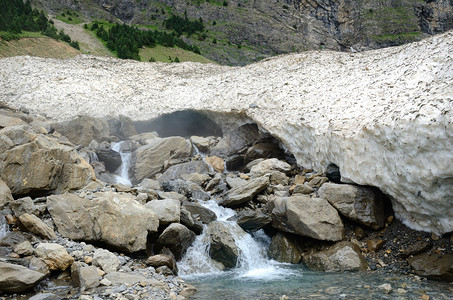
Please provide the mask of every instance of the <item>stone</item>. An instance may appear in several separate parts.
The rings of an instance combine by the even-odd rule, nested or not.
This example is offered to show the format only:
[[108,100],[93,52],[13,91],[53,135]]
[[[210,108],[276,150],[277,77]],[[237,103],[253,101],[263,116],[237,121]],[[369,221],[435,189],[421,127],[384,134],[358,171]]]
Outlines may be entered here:
[[210,150],[211,154],[222,157],[226,157],[236,153],[255,142],[259,138],[259,133],[258,128],[256,124],[245,124],[225,134],[215,147]]
[[238,258],[240,254],[240,250],[237,246],[232,234],[231,231],[233,231],[235,236],[239,238],[243,237],[246,234],[237,224],[233,226],[229,226],[222,222],[217,221],[213,221],[207,227],[205,239],[210,243],[210,247],[209,254],[212,259],[221,263],[227,268],[232,268],[236,266]]
[[0,292],[5,293],[17,293],[24,292],[31,289],[41,282],[47,275],[30,269],[25,267],[4,262],[0,262]]
[[301,195],[302,196],[278,197],[273,200],[268,202],[268,209],[271,213],[272,221],[272,226],[284,231],[321,240],[340,241],[344,238],[344,226],[336,210],[325,200],[321,198],[310,198],[309,196]]
[[382,249],[385,244],[385,241],[380,239],[371,239],[373,240],[368,240],[366,241],[367,247],[370,252],[377,252]]
[[10,189],[8,187],[5,182],[3,182],[0,178],[0,209],[2,209],[12,201],[14,200]]
[[203,185],[210,180],[211,180],[211,176],[207,175],[209,174],[192,173],[190,174],[182,174],[181,173],[180,178],[186,181],[190,181],[195,183],[201,186]]
[[145,178],[150,178],[158,173],[163,171],[166,160],[169,161],[187,158],[191,155],[192,151],[191,143],[182,137],[169,137],[167,138],[158,138],[153,140],[148,144],[137,149],[135,153],[135,164],[133,167],[133,173],[136,182],[140,182]]
[[34,249],[30,242],[28,241],[24,241],[14,246],[14,252],[22,256],[28,256],[33,254],[34,250]]
[[72,147],[60,144],[57,140],[40,134],[36,135],[28,131],[28,127],[18,126],[4,128],[0,131],[0,135],[9,141],[8,145],[0,143],[0,177],[10,189],[13,195],[21,195],[36,192],[43,193],[44,191],[53,192],[61,192],[67,190],[82,188],[84,186],[95,177],[92,167],[82,158],[77,153]]
[[242,155],[231,155],[233,156],[226,157],[225,160],[225,165],[227,170],[231,172],[232,171],[241,171],[244,167],[244,156]]
[[25,228],[29,231],[45,239],[49,239],[49,240],[58,238],[57,237],[57,236],[52,228],[51,228],[40,219],[34,215],[31,215],[27,213],[20,215],[18,219]]
[[256,195],[262,191],[268,186],[269,182],[269,177],[260,177],[255,179],[252,179],[243,185],[234,188],[228,191],[219,203],[219,205],[226,207],[237,207],[253,199]]
[[70,255],[68,253],[64,247],[58,244],[54,243],[41,243],[36,247],[35,252],[36,256],[44,261],[48,265],[49,269],[53,271],[58,270],[63,271],[67,269],[74,262],[74,258]]
[[129,137],[130,140],[135,142],[143,146],[144,145],[151,143],[152,140],[159,138],[158,134],[155,132],[146,132],[142,133]]
[[130,285],[137,283],[144,282],[149,285],[153,287],[160,288],[168,288],[167,284],[161,281],[159,281],[155,279],[149,278],[131,273],[115,272],[111,272],[113,273],[106,274],[104,278],[108,280],[112,285],[121,285],[125,284]]
[[338,166],[334,164],[329,164],[326,169],[326,176],[329,180],[330,182],[337,183],[341,183],[341,177],[340,170]]
[[158,179],[161,184],[166,181],[177,179],[181,179],[187,180],[183,178],[180,175],[195,173],[204,174],[208,173],[210,169],[208,165],[203,161],[193,161],[184,163],[174,165],[168,168]]
[[121,115],[115,118],[111,118],[107,120],[109,131],[109,135],[118,137],[121,140],[126,140],[133,136],[137,135],[137,131],[135,127],[131,118]]
[[343,215],[348,218],[376,230],[384,226],[384,213],[383,202],[375,191],[371,188],[345,184],[325,183],[318,191],[319,196],[325,199]]
[[29,263],[28,267],[33,270],[37,271],[46,275],[50,274],[50,270],[48,265],[42,260],[34,256],[32,256]]
[[430,279],[448,282],[453,282],[453,254],[442,254],[444,255],[429,254],[423,253],[425,254],[419,254],[408,260],[411,267],[417,275],[429,278]]
[[419,254],[427,251],[432,247],[432,243],[431,242],[421,241],[417,241],[416,243],[408,247],[402,252],[400,254],[401,257],[406,258],[410,256]]
[[298,264],[302,259],[302,250],[298,243],[296,236],[281,232],[279,232],[272,237],[271,243],[269,247],[268,253],[269,257],[277,261],[287,263]]
[[326,177],[318,176],[320,177],[315,177],[311,179],[308,183],[308,185],[314,188],[318,188],[322,186],[322,185],[328,181],[328,178]]
[[382,291],[387,294],[390,294],[393,290],[392,286],[390,284],[386,283],[382,284],[378,286],[377,285],[378,290]]
[[235,221],[240,227],[246,231],[253,232],[258,230],[271,223],[273,219],[269,215],[264,213],[260,211],[252,211],[249,210],[245,211],[241,211],[234,216],[229,218],[228,221]]
[[164,230],[157,240],[158,248],[166,247],[175,255],[176,260],[180,260],[186,251],[188,247],[192,244],[195,239],[195,233],[190,230],[182,224],[172,223]]
[[41,214],[39,209],[34,203],[31,197],[24,197],[18,199],[12,200],[10,201],[9,206],[13,212],[16,217],[18,217],[23,214],[27,213],[33,215],[37,215]]
[[295,185],[302,184],[304,184],[307,180],[307,178],[303,175],[301,175],[297,174],[296,176],[295,174],[294,183]]
[[363,256],[362,256],[360,248],[354,243],[344,241],[337,243],[325,250],[305,255],[304,258],[305,263],[310,269],[328,272],[361,271],[365,271],[368,266]]
[[84,264],[80,262],[75,262],[71,267],[71,278],[74,286],[79,287],[81,292],[91,289],[95,288],[100,285],[99,275],[95,266],[84,266]]
[[138,186],[141,188],[155,190],[160,190],[161,188],[161,184],[159,181],[147,178],[146,178],[142,180],[142,181]]
[[189,198],[206,201],[210,199],[210,195],[201,188],[198,184],[188,181],[176,179],[170,181],[166,181],[162,183],[162,187],[166,192],[172,191],[184,195]]
[[162,254],[158,254],[156,255],[151,256],[146,260],[146,264],[151,266],[155,268],[158,268],[162,266],[167,266],[172,272],[176,272],[177,270],[176,266],[176,262],[174,258],[168,255]]
[[86,116],[80,116],[76,118],[69,121],[59,122],[55,123],[51,125],[54,130],[60,133],[66,137],[70,141],[74,144],[83,146],[88,147],[91,141],[94,140],[100,142],[108,140],[109,136],[109,127],[107,121],[97,118]]
[[111,192],[99,192],[94,194],[95,198],[89,200],[73,194],[54,195],[47,197],[47,207],[60,234],[74,240],[81,240],[91,242],[101,242],[123,250],[126,252],[135,252],[147,249],[146,248],[148,234],[157,232],[159,225],[159,220],[155,213],[151,210],[138,203],[133,195],[129,194],[122,194]]
[[283,159],[284,157],[284,153],[280,147],[276,144],[269,142],[265,142],[263,143],[258,143],[248,148],[244,158],[245,163],[247,163],[256,159],[262,158],[269,159],[267,158],[272,158]]
[[217,218],[216,214],[211,210],[197,203],[185,202],[184,201],[183,206],[187,211],[189,211],[194,219],[198,219],[204,224],[208,224],[211,222],[216,220]]
[[2,114],[0,114],[0,129],[7,127],[21,125],[26,125],[27,123],[21,119],[16,117],[9,116]]
[[59,300],[60,298],[60,297],[52,293],[39,293],[29,298],[29,300]]
[[225,168],[225,164],[222,158],[221,158],[217,156],[209,156],[205,158],[205,161],[214,168],[214,170],[221,173],[223,172]]
[[148,202],[143,206],[150,209],[155,212],[159,220],[159,224],[166,225],[173,223],[180,223],[180,207],[181,205],[179,200],[173,199],[163,199],[161,200],[152,200]]
[[202,152],[203,153],[207,153],[210,149],[210,147],[214,145],[212,138],[206,137],[195,136],[191,136],[190,139],[191,143],[198,148],[198,150]]
[[245,184],[248,182],[246,180],[239,177],[235,177],[227,176],[225,181],[231,189]]
[[104,271],[108,273],[114,272],[118,270],[121,264],[119,260],[116,255],[109,251],[104,249],[97,249],[94,254],[92,264],[99,267]]
[[287,163],[283,161],[279,160],[275,158],[270,158],[272,159],[266,159],[262,161],[251,167],[250,172],[252,174],[255,176],[262,176],[272,171],[278,171],[283,173],[287,173],[291,170],[291,166]]
[[293,189],[292,192],[293,195],[298,194],[310,194],[315,191],[314,190],[313,187],[312,187],[306,183],[302,184],[296,184]]
[[270,177],[269,175],[270,184],[277,185],[288,185],[289,181],[289,177],[285,174],[281,172],[277,171],[272,171],[269,173]]
[[156,272],[157,274],[161,274],[165,276],[170,276],[175,274],[173,272],[168,266],[164,265],[165,266],[161,266],[157,268],[156,267]]
[[106,170],[112,173],[113,173],[120,167],[122,163],[121,154],[118,152],[111,149],[96,149],[96,154],[99,160],[100,161],[104,163]]

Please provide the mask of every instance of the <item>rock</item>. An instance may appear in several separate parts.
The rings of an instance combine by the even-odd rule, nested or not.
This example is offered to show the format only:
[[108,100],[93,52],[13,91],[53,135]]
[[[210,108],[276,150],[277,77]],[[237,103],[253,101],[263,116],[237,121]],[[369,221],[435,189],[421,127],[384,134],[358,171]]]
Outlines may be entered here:
[[92,264],[99,267],[104,271],[108,273],[114,272],[118,270],[121,264],[119,260],[116,255],[109,251],[104,249],[97,249],[94,254]]
[[287,163],[283,161],[279,160],[275,158],[270,158],[272,159],[267,159],[262,161],[251,167],[250,172],[252,174],[255,176],[262,176],[272,171],[277,171],[285,173],[289,172],[291,170],[291,166]]
[[[165,266],[161,266],[155,269],[157,274],[161,274],[165,276],[169,276],[174,275],[173,271],[167,266],[163,265]],[[170,293],[170,298],[172,298],[171,295],[171,293],[175,293],[174,294],[176,297],[176,293],[173,292]]]
[[225,207],[237,207],[248,201],[252,200],[256,195],[262,191],[268,186],[269,182],[269,177],[258,177],[260,178],[253,179],[249,181],[245,184],[229,190],[222,200],[218,204]]
[[383,201],[378,196],[374,190],[370,188],[344,184],[326,183],[319,189],[318,193],[320,197],[325,199],[346,217],[376,230],[384,226],[384,216]]
[[233,235],[239,238],[243,237],[246,233],[237,225],[233,226],[228,226],[222,222],[214,221],[208,225],[206,232],[206,238],[210,244],[209,254],[211,258],[223,264],[227,268],[232,268],[236,266],[238,258],[240,254],[240,250],[237,246],[233,237]]
[[74,262],[74,258],[70,255],[68,253],[64,247],[58,244],[54,243],[41,243],[36,247],[35,252],[36,256],[44,261],[48,265],[49,269],[53,271],[58,270],[64,271]]
[[112,173],[113,173],[120,167],[122,163],[121,154],[118,152],[111,149],[96,149],[96,153],[99,160],[100,161],[104,163],[106,170]]
[[76,240],[105,243],[128,252],[134,252],[146,249],[147,237],[149,233],[157,232],[159,224],[158,218],[154,212],[135,201],[135,196],[128,194],[120,194],[112,192],[99,192],[94,194],[95,198],[89,200],[73,194],[54,195],[47,198],[47,206],[57,228],[59,233],[66,237]]
[[377,285],[378,290],[382,291],[387,294],[390,294],[393,290],[392,286],[390,284],[386,283],[383,284],[378,286]]
[[272,237],[271,243],[269,247],[268,253],[269,257],[277,261],[282,262],[296,264],[300,262],[302,258],[302,250],[298,243],[296,236],[281,232],[279,232]]
[[225,182],[226,180],[226,182],[230,188],[234,188],[245,184],[248,182],[246,180],[239,177],[233,177],[227,176]]
[[198,150],[204,153],[207,153],[210,149],[210,148],[214,143],[212,139],[213,138],[196,136],[191,136],[190,139],[191,143],[198,148]]
[[365,271],[368,265],[362,255],[359,247],[353,243],[344,241],[337,243],[326,250],[313,253],[304,256],[304,262],[310,269],[331,272],[358,271]]
[[432,244],[431,242],[421,241],[417,241],[416,243],[406,248],[400,255],[401,257],[406,258],[412,255],[416,255],[424,252],[429,250],[432,246]]
[[305,176],[297,174],[296,176],[295,174],[294,180],[294,184],[296,185],[300,184],[304,184],[307,180],[307,178]]
[[236,129],[229,132],[222,138],[216,146],[211,149],[211,154],[216,155],[222,157],[226,157],[236,153],[255,142],[259,138],[259,133],[258,128],[256,124],[245,124]]
[[208,224],[211,222],[216,220],[217,218],[216,214],[211,210],[197,203],[185,202],[184,201],[183,206],[184,208],[189,211],[194,219],[198,219],[204,224]]
[[288,185],[289,181],[289,177],[285,174],[281,172],[277,171],[271,171],[269,174],[270,183],[274,185]]
[[109,135],[118,137],[121,140],[125,140],[129,139],[129,137],[137,135],[137,131],[131,119],[122,115],[121,115],[116,118],[111,118],[107,120],[108,125],[109,129]]
[[203,224],[199,221],[194,221],[191,214],[188,210],[186,210],[184,206],[182,206],[180,212],[181,212],[180,217],[180,223],[185,226],[196,234],[198,235],[202,233],[203,229]]
[[53,229],[52,229],[36,216],[26,213],[19,216],[19,220],[24,227],[29,231],[45,239],[56,239],[57,237]]
[[12,200],[10,201],[9,206],[13,212],[16,217],[18,217],[23,214],[27,213],[33,215],[37,215],[41,214],[39,209],[34,203],[31,197],[24,197],[18,199]]
[[383,248],[384,244],[385,246],[385,241],[380,239],[374,239],[372,240],[367,240],[366,242],[368,250],[372,252],[376,252]]
[[62,144],[52,138],[43,135],[31,133],[27,127],[22,126],[6,127],[0,131],[0,137],[3,136],[9,143],[0,143],[0,177],[6,184],[14,195],[21,195],[36,192],[61,192],[66,190],[77,189],[81,188],[94,178],[94,172],[92,168],[84,159],[79,156],[73,148]]
[[439,255],[434,254],[430,255],[425,253],[426,254],[420,254],[408,260],[411,267],[417,275],[440,281],[451,282],[453,281],[453,254],[449,254]]
[[37,271],[46,275],[50,274],[50,270],[48,265],[42,260],[34,256],[32,256],[29,263],[28,267],[33,270]]
[[18,293],[26,291],[31,289],[37,285],[41,281],[46,277],[46,275],[36,271],[29,269],[25,267],[4,262],[0,262],[0,291],[3,293]]
[[155,132],[145,132],[143,133],[142,133],[129,137],[130,140],[139,144],[143,146],[144,145],[151,143],[154,139],[158,139],[159,137],[157,133]]
[[205,161],[214,168],[214,170],[221,173],[223,172],[225,168],[225,164],[222,158],[221,158],[217,156],[209,156],[205,158]]
[[0,114],[0,129],[7,127],[21,125],[26,125],[27,123],[21,119],[16,117],[9,116],[2,114]]
[[318,188],[322,186],[322,185],[328,181],[328,178],[326,177],[318,176],[320,177],[315,177],[311,179],[308,183],[308,185],[314,188]]
[[116,183],[112,185],[114,189],[118,192],[131,193],[132,191],[132,190],[131,186],[129,186],[124,184],[118,183]]
[[59,300],[60,298],[60,297],[52,293],[39,293],[41,294],[37,294],[29,298],[29,300]]
[[149,257],[146,261],[146,264],[151,266],[155,268],[158,268],[162,266],[167,266],[172,272],[176,272],[177,271],[175,259],[171,256],[162,254],[157,254],[159,255],[154,255]]
[[244,160],[246,164],[256,159],[262,158],[269,159],[267,158],[272,158],[283,159],[284,157],[284,153],[279,146],[273,143],[267,142],[265,143],[258,143],[249,148],[246,153],[245,156]]
[[150,286],[162,289],[164,288],[168,288],[168,287],[164,282],[156,280],[156,279],[147,278],[143,276],[130,273],[117,272],[114,272],[107,274],[104,279],[107,279],[113,285],[121,285],[125,284],[130,285],[137,283],[143,282]]
[[147,178],[146,178],[142,180],[142,181],[138,186],[145,189],[160,190],[161,188],[161,184],[159,181]]
[[34,249],[30,242],[28,241],[24,241],[14,246],[14,252],[22,256],[28,256],[33,254],[34,250]]
[[298,194],[310,194],[315,191],[314,190],[313,187],[312,187],[306,183],[302,184],[296,184],[292,192],[293,195]]
[[133,168],[133,172],[136,182],[140,182],[145,178],[150,178],[154,175],[162,171],[167,160],[168,162],[189,157],[192,151],[192,147],[190,142],[181,137],[170,137],[166,138],[153,139],[150,143],[137,149],[135,153],[136,160]]
[[337,165],[333,164],[329,164],[326,169],[326,176],[329,180],[330,181],[334,183],[341,183],[341,176],[340,171]]
[[169,249],[175,256],[176,260],[180,260],[189,246],[192,244],[195,239],[195,233],[190,230],[182,224],[172,223],[165,229],[159,237],[157,241],[159,248],[165,247]]
[[271,213],[273,227],[280,229],[287,232],[322,240],[339,241],[344,238],[344,229],[343,224],[336,210],[325,200],[321,198],[311,198],[304,195],[299,196],[285,197],[280,197],[268,202],[268,209]]
[[154,211],[159,219],[159,223],[163,225],[167,225],[171,223],[180,223],[180,201],[173,199],[164,199],[162,200],[152,200],[146,203],[144,206]]
[[268,215],[262,212],[258,211],[252,211],[246,210],[248,211],[242,211],[238,213],[234,216],[229,218],[228,221],[235,221],[240,227],[246,231],[250,231],[253,232],[258,230],[271,223],[273,219]]
[[182,174],[181,173],[180,178],[186,181],[190,181],[195,183],[201,186],[202,185],[209,181],[211,178],[212,177],[207,174],[193,173],[189,174]]
[[175,165],[168,168],[158,179],[161,184],[166,181],[169,181],[175,179],[182,179],[187,180],[180,176],[184,174],[188,174],[197,173],[204,174],[209,172],[209,166],[203,161],[192,161],[184,163]]
[[3,209],[5,205],[10,204],[8,203],[14,200],[11,192],[5,182],[3,182],[0,178],[0,209]]
[[71,267],[71,276],[74,286],[79,287],[81,292],[94,288],[100,285],[99,275],[95,266],[84,266],[84,264],[80,262],[75,262]]
[[68,140],[77,145],[81,145],[85,147],[88,147],[91,141],[94,140],[100,142],[108,140],[109,136],[109,127],[107,121],[100,119],[87,116],[81,116],[74,119],[73,120],[55,123],[51,125],[53,129],[68,138]]
[[230,171],[239,171],[243,169],[244,165],[244,156],[242,155],[231,155],[233,156],[226,157],[225,160],[225,165],[227,170]]
[[172,191],[184,195],[188,198],[196,199],[205,201],[210,199],[210,195],[206,192],[198,185],[195,183],[188,181],[181,180],[175,179],[176,180],[167,181],[162,183],[162,188],[166,191]]

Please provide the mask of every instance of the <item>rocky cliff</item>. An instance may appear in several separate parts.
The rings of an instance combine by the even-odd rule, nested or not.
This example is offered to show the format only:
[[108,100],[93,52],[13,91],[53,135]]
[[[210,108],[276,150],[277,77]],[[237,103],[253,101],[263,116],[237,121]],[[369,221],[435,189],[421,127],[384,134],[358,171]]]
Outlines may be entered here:
[[164,114],[185,110],[196,110],[216,121],[226,131],[229,124],[255,123],[279,139],[295,156],[299,165],[322,171],[332,162],[340,167],[342,181],[378,187],[391,198],[396,215],[412,228],[440,233],[453,231],[452,188],[453,108],[453,31],[418,42],[398,47],[353,54],[327,51],[316,51],[277,57],[242,68],[190,63],[175,64],[147,63],[81,56],[67,61],[26,57],[0,59],[0,101],[60,120],[70,119],[80,114],[99,116],[124,114],[136,120],[152,119]]
[[190,18],[202,18],[206,25],[207,35],[192,36],[188,41],[199,46],[206,57],[224,64],[241,65],[277,54],[299,51],[323,49],[356,51],[398,45],[418,40],[426,36],[446,31],[453,28],[453,2],[449,0],[426,1],[420,0],[351,1],[347,0],[267,0],[261,1],[239,0],[220,1],[210,0],[162,0],[158,1],[148,0],[106,0],[84,1],[69,0],[61,1],[50,1],[34,0],[33,3],[51,12],[58,13],[67,8],[81,12],[85,15],[97,19],[121,20],[125,23],[161,26],[163,21],[172,14],[183,15],[185,11]]

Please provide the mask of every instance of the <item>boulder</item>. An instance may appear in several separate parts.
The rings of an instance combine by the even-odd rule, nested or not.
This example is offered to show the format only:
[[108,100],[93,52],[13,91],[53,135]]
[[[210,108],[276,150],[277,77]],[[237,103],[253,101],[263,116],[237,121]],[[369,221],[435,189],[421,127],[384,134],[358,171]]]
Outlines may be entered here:
[[325,171],[326,176],[329,180],[330,181],[334,183],[341,183],[341,176],[340,171],[338,166],[334,164],[329,164],[326,169],[326,173]]
[[193,182],[176,179],[170,181],[166,181],[162,183],[162,187],[165,191],[169,192],[169,191],[178,193],[186,196],[186,197],[204,201],[210,199],[210,194],[206,192],[197,184]]
[[129,139],[129,137],[137,135],[137,131],[135,127],[131,118],[120,115],[119,117],[113,118],[108,119],[107,122],[109,130],[109,135],[118,137],[121,140],[125,140]]
[[0,130],[0,135],[6,142],[0,144],[0,177],[10,189],[13,195],[21,195],[36,192],[42,193],[47,192],[62,192],[67,190],[83,188],[89,181],[95,178],[93,169],[72,147],[60,144],[57,140],[40,134],[37,135],[29,131],[27,127],[21,126],[14,126]]
[[302,259],[302,254],[303,254],[302,250],[297,241],[297,236],[281,232],[279,232],[272,237],[271,243],[269,247],[268,253],[269,257],[277,261],[282,262],[295,264],[299,263]]
[[185,179],[181,177],[184,174],[189,174],[196,173],[205,174],[209,172],[209,166],[205,162],[200,160],[201,161],[192,161],[171,166],[157,179],[161,184],[166,181],[177,179]]
[[137,149],[135,153],[135,165],[133,168],[133,173],[136,181],[139,182],[146,178],[150,178],[154,175],[162,171],[163,171],[166,161],[172,165],[171,161],[178,161],[180,159],[186,158],[190,156],[192,151],[191,143],[182,137],[170,137],[166,138],[160,138],[152,140],[150,143]]
[[353,243],[344,241],[337,243],[326,250],[321,251],[310,254],[304,256],[304,262],[310,269],[329,272],[358,271],[365,271],[368,265],[362,255],[359,247]]
[[287,232],[306,236],[320,240],[337,241],[341,241],[344,237],[344,227],[340,217],[336,209],[331,206],[325,199],[319,198],[311,198],[305,195],[286,197],[278,197],[268,202],[268,209],[271,213],[273,227]]
[[211,180],[211,176],[207,175],[209,174],[192,173],[190,174],[181,174],[180,177],[182,180],[189,181],[193,182],[201,186],[210,180]]
[[261,158],[266,158],[264,159],[272,158],[283,159],[285,155],[281,148],[277,145],[273,143],[267,142],[263,143],[258,143],[249,148],[246,153],[245,156],[244,160],[246,164],[254,160]]
[[208,224],[211,222],[216,220],[217,218],[216,213],[211,210],[197,203],[187,202],[183,202],[183,206],[186,210],[190,212],[194,220],[200,219],[199,220],[204,224]]
[[100,283],[98,271],[95,266],[87,266],[80,262],[75,262],[71,267],[71,278],[74,286],[79,287],[81,292],[97,287]]
[[151,256],[146,260],[146,264],[156,268],[163,266],[167,266],[167,267],[174,272],[177,271],[175,259],[172,256],[163,254],[158,254],[156,255]]
[[432,247],[432,243],[430,242],[425,241],[421,240],[423,241],[418,241],[416,242],[412,245],[408,247],[402,252],[401,251],[400,255],[402,258],[406,258],[410,256],[416,255],[427,251]]
[[148,202],[143,206],[150,209],[155,212],[159,220],[159,223],[163,225],[167,225],[171,223],[180,223],[180,201],[175,199],[164,199],[160,200],[152,200]]
[[109,251],[104,249],[97,249],[94,254],[92,262],[93,265],[96,266],[100,267],[104,272],[109,273],[114,272],[118,270],[121,264],[119,260],[116,255]]
[[172,223],[165,229],[159,237],[157,241],[158,248],[161,249],[164,247],[168,248],[175,256],[176,260],[180,260],[189,246],[192,244],[195,239],[195,233],[190,230],[182,224]]
[[250,168],[250,173],[255,176],[262,176],[272,171],[279,171],[284,173],[288,173],[291,169],[291,166],[287,163],[283,161],[279,160],[275,158],[270,158],[272,159],[266,159],[257,163]]
[[382,199],[379,198],[375,191],[371,188],[345,184],[325,183],[319,188],[318,193],[320,197],[325,199],[343,215],[348,218],[376,230],[384,226],[384,211]]
[[293,195],[298,194],[310,194],[315,191],[314,190],[313,187],[312,187],[306,183],[302,184],[296,184],[293,189],[292,192]]
[[269,177],[260,177],[248,181],[244,185],[238,186],[228,191],[221,201],[220,200],[219,205],[226,207],[237,207],[253,199],[256,195],[262,191],[268,186],[269,182]]
[[0,209],[3,209],[5,205],[9,204],[9,202],[13,201],[13,197],[11,191],[8,187],[5,182],[3,182],[0,178]]
[[198,235],[202,233],[203,229],[203,224],[202,222],[197,220],[197,221],[194,220],[191,214],[188,210],[186,210],[184,206],[182,206],[180,212],[181,212],[180,217],[180,223],[187,227],[187,228],[191,230],[196,234]]
[[96,149],[96,154],[99,160],[100,161],[104,163],[106,170],[112,173],[116,171],[121,165],[122,163],[121,154],[118,152],[111,149]]
[[256,124],[245,124],[236,129],[229,132],[222,138],[216,146],[211,149],[211,154],[222,157],[226,157],[236,153],[248,146],[252,144],[257,140],[259,136],[259,132],[258,128]]
[[30,242],[28,241],[24,241],[14,246],[14,252],[22,256],[28,256],[33,254],[34,253],[34,249]]
[[18,217],[21,215],[26,213],[36,215],[40,215],[40,211],[38,206],[36,205],[31,197],[22,197],[24,198],[15,199],[10,201],[9,206],[13,212],[16,217]]
[[144,189],[159,190],[161,189],[161,184],[159,181],[147,178],[144,178],[141,183],[138,185],[139,187]]
[[210,243],[210,247],[209,254],[212,259],[221,263],[227,268],[231,268],[235,267],[240,254],[240,250],[236,244],[235,238],[240,238],[247,234],[237,225],[233,223],[233,226],[227,225],[223,222],[213,221],[207,227],[205,239]]
[[47,206],[57,228],[59,233],[66,237],[76,240],[80,240],[92,242],[102,242],[127,252],[133,252],[145,250],[146,246],[148,233],[152,233],[157,232],[159,221],[155,213],[151,210],[138,203],[133,195],[129,194],[122,194],[111,192],[100,192],[93,194],[96,197],[90,200],[71,194],[55,195],[47,197]]
[[58,237],[57,236],[52,228],[51,228],[40,219],[34,215],[31,215],[27,213],[26,213],[19,216],[19,220],[24,227],[29,231],[45,239],[55,239]]
[[60,122],[52,124],[52,128],[66,137],[70,141],[74,144],[83,146],[88,147],[91,141],[95,140],[99,142],[108,140],[109,136],[110,136],[108,122],[102,119],[86,116],[81,116],[69,121]]
[[21,125],[26,125],[27,123],[21,119],[16,117],[4,115],[5,114],[0,114],[0,129],[7,127]]
[[229,218],[228,221],[235,221],[240,227],[246,231],[254,232],[264,227],[272,222],[272,218],[268,215],[260,211],[255,211],[247,210],[245,211],[241,211],[234,216]]
[[227,176],[225,182],[226,180],[227,185],[232,189],[245,184],[248,182],[244,179],[239,177],[235,177]]
[[54,243],[41,243],[36,247],[35,252],[36,256],[45,262],[51,271],[59,270],[63,271],[67,269],[74,262],[74,258],[70,255],[68,253],[64,247],[58,244]]
[[5,293],[20,293],[31,289],[34,287],[48,275],[30,269],[25,267],[4,262],[0,262],[0,292]]
[[435,255],[437,254],[428,254],[424,253],[415,256],[409,260],[409,264],[416,274],[421,276],[436,280],[448,282],[453,282],[453,254]]
[[317,188],[321,187],[324,183],[328,182],[328,178],[323,176],[315,176],[309,180],[308,185],[312,187],[313,188]]
[[221,172],[223,172],[225,168],[225,164],[223,159],[217,156],[209,156],[205,158],[205,161],[217,172],[223,173]]
[[212,137],[205,137],[195,136],[191,136],[190,139],[191,143],[195,146],[196,146],[199,151],[205,153],[207,153],[213,145],[215,141]]

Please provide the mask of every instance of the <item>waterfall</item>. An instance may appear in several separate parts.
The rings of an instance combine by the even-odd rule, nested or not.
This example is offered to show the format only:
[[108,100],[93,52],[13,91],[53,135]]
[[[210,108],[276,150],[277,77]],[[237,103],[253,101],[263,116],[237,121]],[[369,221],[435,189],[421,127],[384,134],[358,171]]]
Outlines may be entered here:
[[120,153],[122,162],[121,166],[118,168],[116,178],[117,182],[123,184],[128,185],[132,185],[128,174],[129,167],[131,155],[131,151],[125,151],[123,145],[128,142],[126,141],[123,141],[112,144],[112,145],[111,149]]
[[6,222],[5,217],[2,215],[0,215],[0,240],[4,237],[6,236],[9,231],[9,227],[7,223]]
[[206,161],[206,154],[201,152],[196,145],[192,144],[192,145],[194,149],[195,155],[199,155],[203,161],[208,167],[210,172],[215,172],[213,166]]

